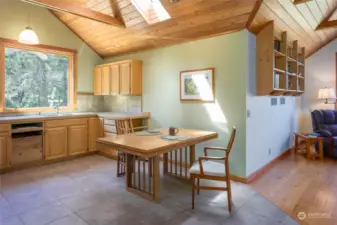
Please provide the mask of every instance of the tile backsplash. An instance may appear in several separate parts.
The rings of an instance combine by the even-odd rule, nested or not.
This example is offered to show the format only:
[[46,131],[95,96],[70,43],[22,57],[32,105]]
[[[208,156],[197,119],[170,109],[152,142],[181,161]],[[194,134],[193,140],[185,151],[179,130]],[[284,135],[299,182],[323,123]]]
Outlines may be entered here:
[[[132,112],[136,113],[141,112],[141,108],[142,100],[141,96],[105,96],[83,95],[77,95],[77,107],[76,111],[81,112]],[[3,116],[14,116],[34,114],[38,114],[38,112],[30,113],[16,112],[11,113],[0,113],[0,117]]]
[[132,112],[137,113],[142,111],[141,107],[142,103],[142,99],[141,96],[104,96],[103,105],[103,111],[122,112]]
[[103,96],[85,95],[78,95],[77,98],[77,110],[75,111],[86,112],[100,112],[104,111]]

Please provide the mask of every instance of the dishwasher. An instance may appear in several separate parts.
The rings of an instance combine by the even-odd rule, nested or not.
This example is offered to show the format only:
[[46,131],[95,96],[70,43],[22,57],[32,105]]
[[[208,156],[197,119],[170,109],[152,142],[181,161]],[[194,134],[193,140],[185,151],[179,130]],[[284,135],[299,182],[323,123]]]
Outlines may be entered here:
[[34,123],[12,124],[12,150],[11,165],[14,166],[30,163],[41,161],[43,158],[43,126],[42,122],[40,123]]

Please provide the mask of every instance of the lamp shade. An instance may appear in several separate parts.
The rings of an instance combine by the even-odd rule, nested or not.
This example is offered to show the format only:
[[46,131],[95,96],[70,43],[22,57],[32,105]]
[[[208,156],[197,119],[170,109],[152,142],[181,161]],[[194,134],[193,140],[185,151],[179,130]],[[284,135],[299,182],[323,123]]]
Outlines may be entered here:
[[336,94],[334,89],[332,88],[322,88],[324,89],[319,89],[318,96],[319,99],[336,99]]
[[19,36],[19,41],[20,43],[34,45],[39,44],[39,40],[38,37],[34,31],[30,27],[26,27],[26,29],[21,32]]

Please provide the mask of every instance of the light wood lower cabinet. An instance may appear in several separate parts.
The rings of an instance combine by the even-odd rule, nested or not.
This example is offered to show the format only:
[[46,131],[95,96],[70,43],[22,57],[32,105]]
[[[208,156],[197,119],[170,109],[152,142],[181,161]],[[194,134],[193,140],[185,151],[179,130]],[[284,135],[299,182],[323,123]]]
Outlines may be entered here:
[[69,126],[68,129],[68,154],[71,155],[76,155],[86,153],[88,150],[88,129],[87,125],[79,125],[75,126]]
[[89,145],[88,147],[89,151],[90,152],[98,150],[96,146],[96,139],[100,137],[103,137],[103,127],[99,118],[90,118],[89,121],[88,131]]
[[44,139],[45,159],[48,160],[61,158],[67,156],[67,128],[65,127],[57,127],[55,128],[49,128],[45,130],[44,135]]
[[10,153],[10,138],[9,134],[0,134],[0,169],[8,167],[10,165],[10,161],[9,157]]

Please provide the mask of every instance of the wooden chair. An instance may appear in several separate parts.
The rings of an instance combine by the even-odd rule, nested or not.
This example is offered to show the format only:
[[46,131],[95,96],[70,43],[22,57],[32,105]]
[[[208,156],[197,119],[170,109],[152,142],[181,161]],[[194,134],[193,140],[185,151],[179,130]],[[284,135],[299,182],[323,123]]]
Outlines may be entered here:
[[[200,190],[222,190],[227,191],[228,203],[228,209],[231,213],[231,192],[230,175],[228,158],[235,138],[236,133],[236,129],[233,125],[231,136],[227,148],[213,147],[205,147],[204,150],[205,156],[199,157],[198,161],[195,162],[190,169],[190,173],[193,184],[192,185],[192,209],[194,209],[194,205],[195,189],[197,189],[197,193],[198,195]],[[218,187],[200,186],[200,179],[212,180],[221,181],[226,181],[226,187]],[[207,150],[224,151],[226,155],[223,157],[212,157],[207,155]],[[212,161],[214,160],[219,161],[223,161],[224,163]],[[194,183],[197,178],[197,185]]]
[[[120,119],[115,121],[117,135],[126,135],[130,134],[134,132],[132,121],[131,119]],[[122,152],[117,152],[117,177],[120,177],[125,175],[126,173],[126,154]]]

